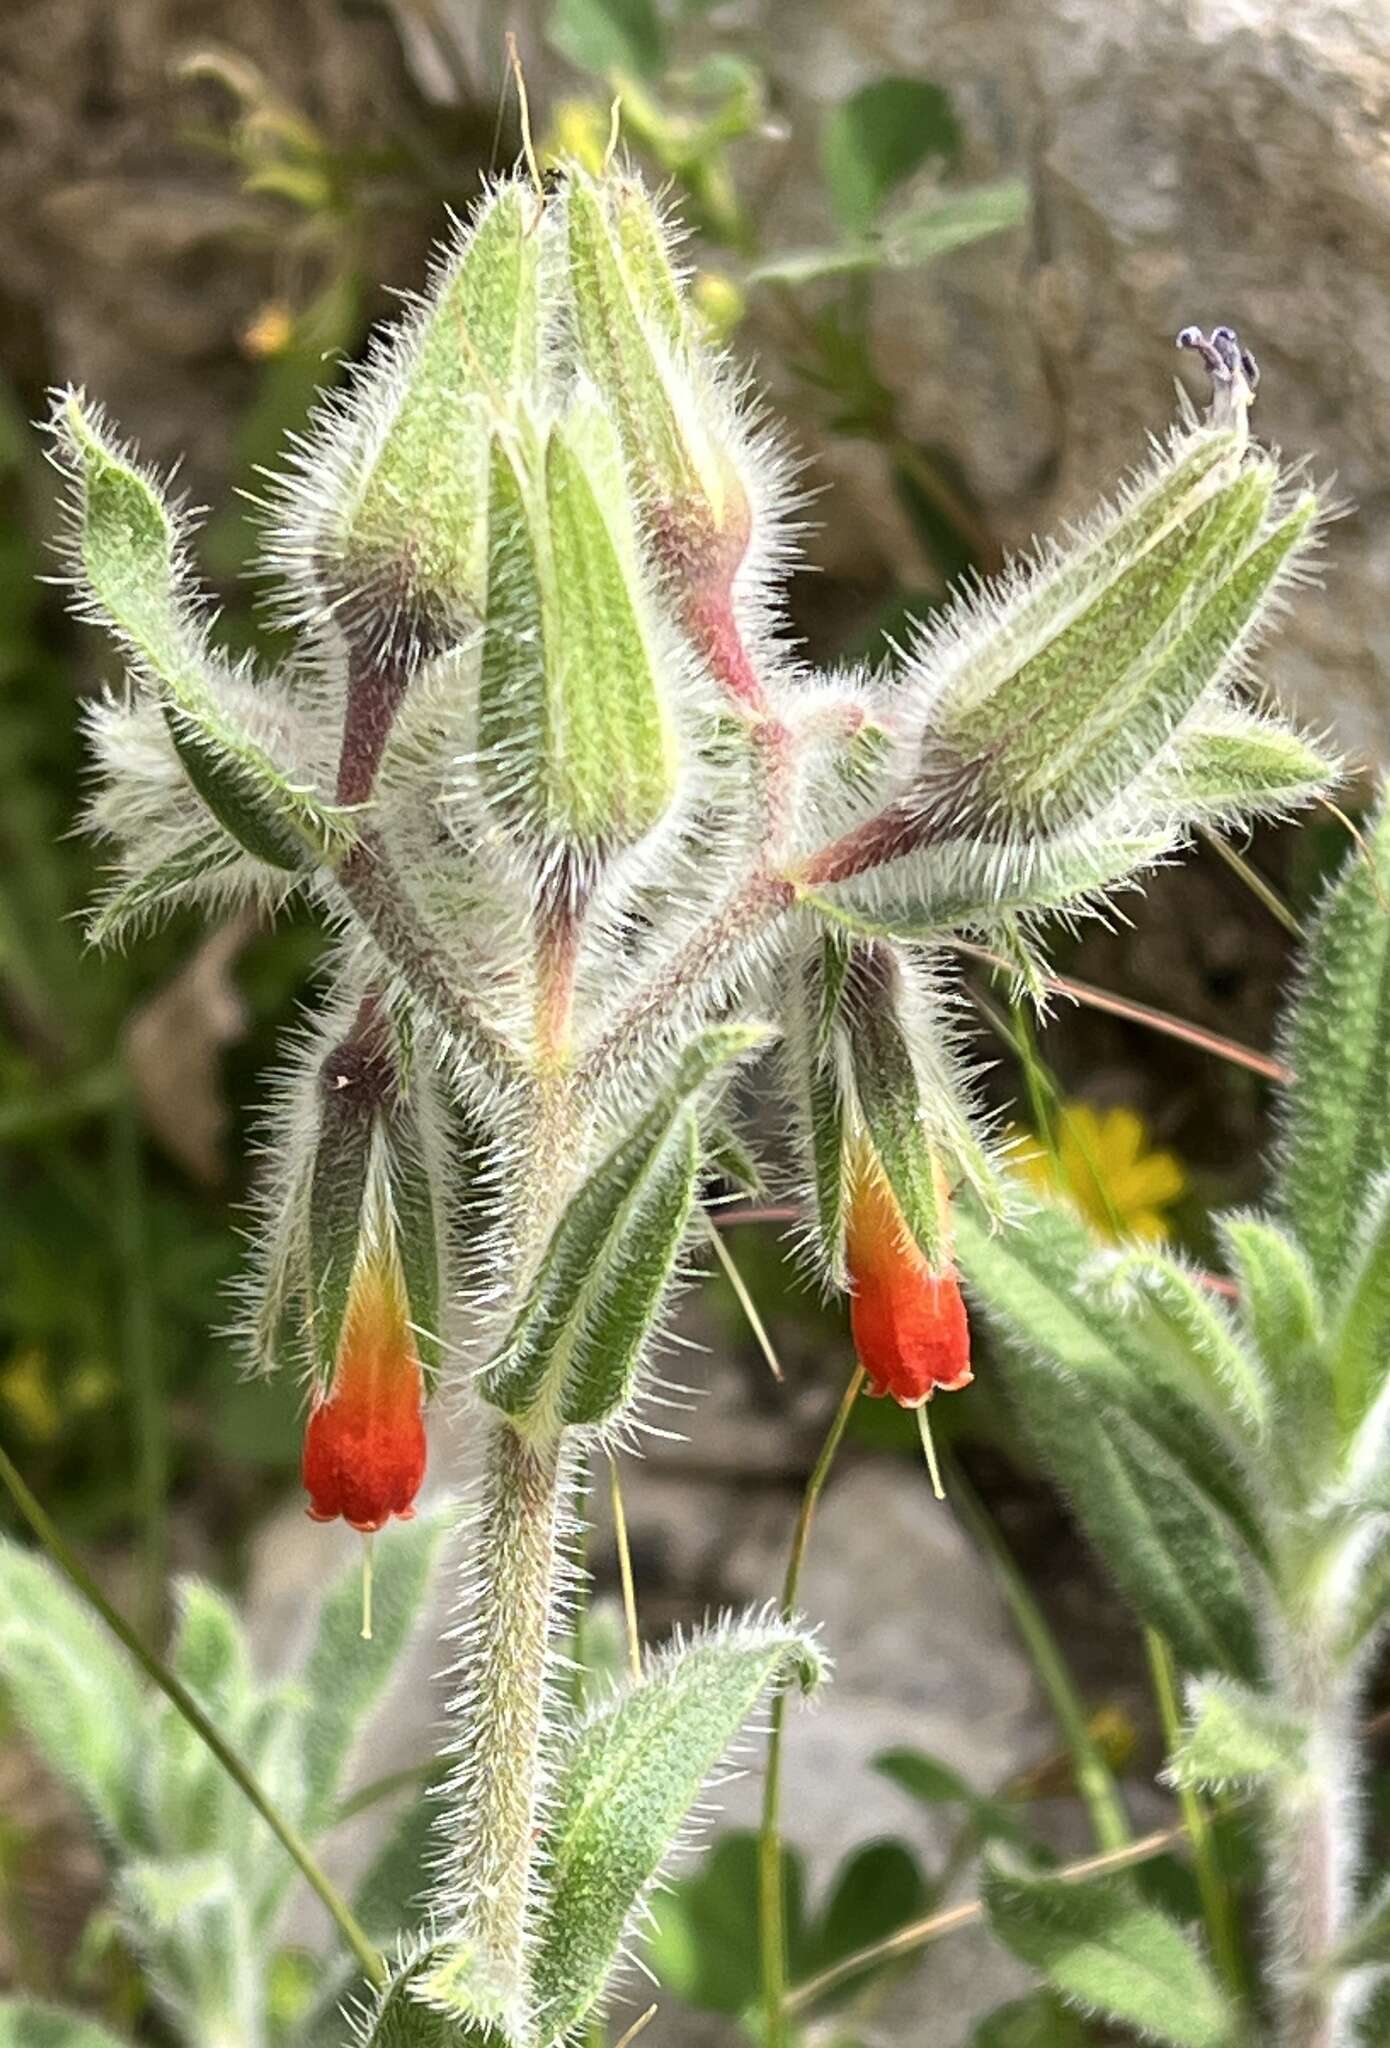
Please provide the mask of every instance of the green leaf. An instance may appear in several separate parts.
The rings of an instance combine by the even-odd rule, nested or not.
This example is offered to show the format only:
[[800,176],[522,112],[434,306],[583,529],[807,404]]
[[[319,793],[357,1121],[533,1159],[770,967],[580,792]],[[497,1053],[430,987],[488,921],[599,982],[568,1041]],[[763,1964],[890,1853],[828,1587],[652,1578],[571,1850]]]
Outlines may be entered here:
[[1018,1814],[1002,1801],[979,1793],[966,1779],[936,1758],[912,1749],[892,1749],[878,1753],[872,1760],[873,1768],[917,1801],[928,1806],[957,1805],[963,1807],[980,1841],[1003,1840],[1018,1849],[1032,1850],[1034,1845]]
[[1159,1249],[1131,1247],[1118,1254],[1105,1268],[1106,1285],[1124,1307],[1126,1297],[1137,1298],[1147,1311],[1145,1335],[1157,1343],[1172,1343],[1179,1370],[1210,1394],[1213,1404],[1230,1419],[1244,1438],[1258,1443],[1268,1433],[1271,1417],[1270,1393],[1260,1357],[1252,1356],[1234,1322],[1211,1290],[1177,1258]]
[[1356,846],[1325,898],[1308,945],[1301,980],[1285,1032],[1285,1053],[1296,1077],[1286,1100],[1279,1192],[1282,1211],[1305,1250],[1324,1297],[1335,1296],[1354,1257],[1371,1187],[1390,1164],[1390,875],[1390,805],[1384,804],[1366,832],[1366,852]]
[[933,156],[948,163],[959,153],[962,134],[946,89],[929,81],[903,77],[887,77],[863,86],[834,107],[822,134],[822,169],[831,203],[842,224],[853,233],[870,228],[888,194]]
[[1212,1972],[1179,1928],[1144,1901],[1127,1876],[1071,1882],[1049,1877],[1018,1878],[990,1866],[985,1879],[984,1896],[991,1929],[1008,1950],[1037,1971],[1068,2000],[1143,2031],[1149,2038],[1181,2048],[1233,2048],[1238,2035],[1236,2020]]
[[289,781],[233,713],[225,664],[210,653],[197,617],[185,562],[183,537],[152,481],[110,434],[100,414],[89,409],[80,393],[67,392],[54,405],[52,427],[58,458],[75,483],[74,547],[93,608],[133,655],[163,704],[170,733],[190,780],[218,821],[248,852],[272,866],[294,872],[344,851],[350,836],[344,817]]
[[125,2043],[103,2026],[84,2016],[27,1997],[0,1998],[0,2048],[125,2048]]
[[1388,1173],[1375,1182],[1359,1224],[1355,1262],[1347,1275],[1330,1348],[1339,1409],[1351,1424],[1364,1415],[1366,1432],[1378,1441],[1378,1426],[1372,1405],[1390,1360],[1390,1177]]
[[1085,2048],[1089,2037],[1081,2021],[1051,1991],[1040,1991],[1025,1998],[1000,2007],[980,2022],[972,2033],[968,2048]]
[[724,1025],[710,1029],[687,1051],[672,1085],[632,1133],[597,1168],[566,1207],[501,1353],[480,1380],[480,1392],[504,1412],[541,1426],[603,1424],[619,1411],[631,1393],[640,1358],[672,1276],[694,1199],[699,1167],[698,1098],[722,1069],[764,1043],[769,1033],[761,1025]]
[[[865,1844],[851,1853],[836,1871],[828,1899],[810,1940],[805,1974],[814,1975],[892,1933],[921,1915],[929,1904],[929,1890],[915,1856],[903,1842],[886,1839]],[[835,1999],[864,1986],[867,1971],[846,1978]]]
[[375,1542],[372,1640],[361,1639],[361,1570],[355,1565],[339,1576],[323,1603],[302,1681],[312,1704],[305,1728],[306,1807],[303,1826],[310,1835],[326,1824],[355,1740],[365,1720],[379,1702],[410,1639],[432,1585],[433,1573],[445,1537],[454,1522],[454,1510],[447,1506],[414,1522],[396,1524],[378,1534]]
[[747,284],[776,283],[795,287],[829,278],[888,270],[900,271],[923,267],[946,254],[1023,223],[1028,216],[1028,189],[1021,181],[1007,180],[937,195],[920,206],[911,207],[884,224],[879,232],[842,244],[803,250],[792,250],[763,260],[750,271]]
[[935,195],[931,200],[899,212],[882,224],[880,244],[884,266],[896,271],[921,267],[948,253],[1024,223],[1028,218],[1030,194],[1023,180],[1004,179]]
[[379,1947],[391,1949],[401,1934],[414,1935],[426,1921],[429,1909],[428,1894],[433,1861],[439,1847],[440,1793],[447,1774],[442,1766],[431,1780],[412,1789],[406,1803],[360,1881],[353,1898],[353,1909],[368,1938]]
[[1194,1675],[1220,1670],[1253,1681],[1261,1673],[1257,1628],[1239,1562],[1234,1533],[1157,1439],[1116,1402],[1086,1394],[1074,1378],[1014,1358],[1007,1370],[1009,1392],[1038,1454],[1067,1493],[1098,1554],[1140,1616],[1168,1639],[1181,1664]]
[[[695,1870],[654,1892],[650,1901],[654,1920],[647,1958],[662,1983],[689,2005],[734,2017],[754,2005],[762,1982],[759,1935],[759,1837],[748,1829],[721,1833]],[[789,1976],[793,1983],[805,1977],[808,1938],[803,1861],[795,1850],[781,1845],[781,1876]]]
[[[1390,1963],[1390,1884],[1382,1882],[1337,1950],[1334,1964],[1341,1971],[1370,1967],[1382,1969]],[[1385,2038],[1383,2033],[1367,2033],[1366,2040],[1378,2042]],[[4,2037],[0,2036],[0,2048]]]
[[550,1890],[534,1964],[535,1991],[553,2037],[566,2032],[593,2007],[613,1970],[631,1918],[670,1852],[704,1781],[769,1687],[794,1675],[808,1691],[821,1675],[821,1658],[812,1640],[795,1627],[749,1620],[709,1631],[650,1661],[642,1681],[588,1718],[556,1773],[549,1835]]
[[1316,1447],[1331,1445],[1337,1421],[1336,1395],[1323,1308],[1316,1280],[1300,1244],[1276,1223],[1253,1215],[1233,1214],[1219,1218],[1216,1226],[1238,1287],[1240,1318],[1260,1358],[1270,1393],[1276,1443],[1284,1457],[1286,1477],[1315,1485],[1321,1466]]
[[1207,1787],[1221,1792],[1275,1776],[1288,1779],[1305,1772],[1308,1730],[1277,1701],[1224,1679],[1197,1681],[1189,1691],[1189,1721],[1164,1773],[1172,1784],[1183,1787]]
[[142,1739],[144,1695],[126,1656],[53,1568],[12,1541],[0,1539],[0,1681],[19,1721],[43,1759],[72,1786],[107,1835],[134,1847],[143,1846],[134,1778]]
[[249,1908],[235,1873],[223,1857],[210,1856],[176,1861],[141,1861],[124,1866],[118,1882],[118,1894],[150,1973],[152,1986],[187,2038],[198,2041],[257,2042],[263,2035],[261,1952],[253,1937]]
[[545,30],[550,44],[575,67],[605,79],[614,74],[628,74],[637,78],[653,78],[665,67],[665,30],[653,0],[555,0]]
[[969,1203],[957,1203],[955,1221],[958,1260],[976,1300],[1003,1341],[1007,1376],[1027,1393],[1030,1373],[1042,1393],[1053,1385],[1052,1373],[1038,1367],[1041,1360],[1073,1384],[1085,1403],[1120,1403],[1188,1475],[1196,1491],[1226,1514],[1257,1557],[1268,1550],[1260,1515],[1224,1441],[1192,1395],[1185,1376],[1175,1380],[1172,1348],[1145,1342],[1141,1324],[1080,1278],[1093,1266],[1099,1246],[1080,1221],[1057,1204],[1021,1208],[1004,1232],[989,1234]]
[[[244,1797],[171,1700],[155,1699],[146,1744],[143,1794],[154,1841],[162,1855],[184,1857],[217,1850],[230,1854],[233,1834],[244,1834],[251,1815]],[[246,1639],[234,1610],[215,1589],[198,1580],[185,1580],[176,1588],[179,1619],[170,1654],[171,1666],[212,1722],[239,1748],[253,1693]]]

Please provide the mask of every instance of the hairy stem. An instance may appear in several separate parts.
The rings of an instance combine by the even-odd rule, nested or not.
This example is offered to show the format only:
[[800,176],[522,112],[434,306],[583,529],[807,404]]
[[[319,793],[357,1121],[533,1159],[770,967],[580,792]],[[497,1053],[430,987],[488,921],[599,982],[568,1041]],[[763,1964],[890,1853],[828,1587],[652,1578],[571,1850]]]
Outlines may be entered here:
[[1292,1613],[1280,1633],[1281,1691],[1285,1705],[1308,1729],[1305,1767],[1296,1775],[1277,1778],[1268,1800],[1266,1826],[1276,1942],[1273,1972],[1281,2048],[1348,2048],[1354,2037],[1354,1986],[1332,1966],[1335,1953],[1346,1933],[1353,1909],[1356,1863],[1354,1686],[1319,1617],[1314,1600]]
[[464,1925],[490,1978],[509,1996],[524,1996],[529,1909],[535,1888],[535,1863],[544,1769],[544,1729],[551,1682],[553,1620],[563,1565],[565,1459],[559,1439],[531,1444],[503,1417],[495,1419],[490,1440],[483,1507],[472,1562],[477,1598],[469,1626],[463,1690],[456,1704],[460,1768],[456,1785],[455,1875],[462,1901]]

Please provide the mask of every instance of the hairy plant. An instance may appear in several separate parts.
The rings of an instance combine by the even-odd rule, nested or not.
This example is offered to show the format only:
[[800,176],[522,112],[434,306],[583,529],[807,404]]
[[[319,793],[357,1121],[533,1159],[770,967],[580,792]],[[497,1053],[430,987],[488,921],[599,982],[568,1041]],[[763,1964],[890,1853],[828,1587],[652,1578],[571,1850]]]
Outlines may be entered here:
[[1366,1870],[1357,1718],[1372,1657],[1390,1618],[1390,1106],[1390,809],[1385,809],[1325,896],[1283,1031],[1290,1081],[1268,1209],[1218,1218],[1235,1305],[1179,1257],[1144,1246],[1106,1252],[1077,1221],[1054,1209],[1022,1217],[1004,1244],[963,1221],[962,1256],[974,1292],[999,1335],[1008,1390],[1028,1430],[1141,1619],[1165,1638],[1188,1679],[1187,1721],[1167,1769],[1176,1787],[1257,1795],[1269,1907],[1268,2012],[1237,2010],[1181,1933],[1119,1877],[1072,1889],[996,1870],[989,1895],[995,1931],[1065,1992],[1164,2041],[1205,2048],[1256,2037],[1290,2048],[1342,2048],[1383,2041],[1390,1981],[1390,1894]]
[[1006,1208],[953,1024],[953,940],[967,934],[1006,954],[1038,989],[1042,920],[1092,911],[1201,824],[1289,810],[1333,773],[1319,749],[1241,695],[1253,642],[1308,562],[1320,506],[1246,431],[1253,368],[1224,328],[1201,345],[1216,384],[1209,418],[1185,414],[1111,506],[921,630],[897,672],[811,673],[787,633],[783,602],[796,532],[792,466],[692,317],[666,228],[632,175],[569,173],[500,182],[442,254],[427,294],[318,414],[266,506],[279,613],[298,650],[273,676],[221,656],[190,565],[188,523],[79,392],[55,400],[54,453],[73,481],[70,545],[79,602],[123,647],[127,682],[90,717],[102,778],[91,821],[116,847],[117,877],[92,926],[109,943],[177,904],[314,899],[338,937],[333,983],[270,1120],[259,1261],[245,1320],[256,1364],[302,1372],[310,1395],[304,1473],[313,1511],[371,1532],[410,1510],[424,1470],[423,1403],[433,1391],[486,1443],[479,1504],[467,1536],[454,1724],[427,1932],[406,1949],[362,2029],[377,2044],[491,2040],[531,2048],[569,2038],[600,2005],[698,1789],[768,1688],[817,1676],[820,1654],[800,1622],[752,1616],[701,1632],[577,1722],[556,1668],[585,1455],[629,1440],[659,1392],[650,1361],[691,1243],[702,1186],[728,1156],[727,1107],[741,1071],[779,1036],[817,1265],[830,1285],[857,1285],[856,1330],[874,1386],[913,1407],[970,1375],[953,1260],[951,1198],[964,1185],[995,1222]]

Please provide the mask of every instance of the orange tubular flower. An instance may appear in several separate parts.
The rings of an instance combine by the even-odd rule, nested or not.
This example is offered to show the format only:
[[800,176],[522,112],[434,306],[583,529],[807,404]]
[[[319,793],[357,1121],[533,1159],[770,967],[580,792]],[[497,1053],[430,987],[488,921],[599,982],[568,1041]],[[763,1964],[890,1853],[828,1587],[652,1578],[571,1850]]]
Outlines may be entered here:
[[877,1160],[868,1155],[860,1161],[851,1185],[846,1238],[846,1255],[852,1285],[851,1324],[856,1353],[868,1377],[872,1395],[892,1397],[903,1408],[918,1409],[938,1390],[953,1391],[970,1384],[969,1326],[958,1282],[953,1269],[936,1275],[910,1235],[893,1191]]
[[302,1480],[310,1498],[308,1514],[323,1522],[340,1516],[364,1535],[380,1530],[393,1515],[410,1519],[426,1466],[422,1376],[401,1277],[391,1260],[366,1256],[355,1271],[332,1383],[327,1396],[316,1400],[309,1416],[303,1447]]

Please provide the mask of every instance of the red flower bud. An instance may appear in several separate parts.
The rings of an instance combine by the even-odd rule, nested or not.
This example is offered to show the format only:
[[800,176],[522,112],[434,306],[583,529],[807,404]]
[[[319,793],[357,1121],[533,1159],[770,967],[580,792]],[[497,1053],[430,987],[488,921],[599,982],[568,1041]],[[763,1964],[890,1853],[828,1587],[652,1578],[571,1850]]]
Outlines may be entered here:
[[330,1520],[340,1515],[358,1532],[374,1533],[394,1515],[409,1519],[424,1475],[427,1451],[423,1414],[422,1376],[399,1271],[384,1259],[363,1258],[354,1275],[333,1380],[327,1396],[316,1400],[308,1419],[303,1448],[302,1481],[310,1497],[308,1512],[314,1520]]
[[910,1235],[887,1178],[876,1160],[867,1158],[854,1176],[847,1219],[846,1256],[852,1285],[851,1326],[856,1350],[875,1396],[890,1396],[905,1408],[919,1408],[937,1390],[954,1391],[970,1384],[969,1327],[955,1271],[935,1273]]

